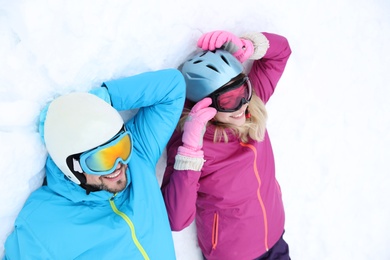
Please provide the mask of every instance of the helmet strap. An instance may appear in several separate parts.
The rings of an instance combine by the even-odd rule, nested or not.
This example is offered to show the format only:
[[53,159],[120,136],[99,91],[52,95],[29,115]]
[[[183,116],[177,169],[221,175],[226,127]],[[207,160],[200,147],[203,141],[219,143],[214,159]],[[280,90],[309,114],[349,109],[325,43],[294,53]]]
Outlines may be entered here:
[[101,189],[94,186],[88,185],[90,184],[82,183],[79,185],[86,190],[86,194],[88,195],[92,192],[101,191]]
[[79,186],[86,190],[86,194],[89,195],[91,192],[100,191],[101,189],[95,186],[92,186],[86,183],[86,177],[82,170],[79,162],[76,158],[72,157],[69,157],[67,158],[72,160],[72,164],[68,162],[68,167],[72,172],[76,178],[80,181],[80,185]]
[[91,192],[100,191],[101,189],[95,186],[92,186],[86,183],[86,177],[84,173],[76,172],[74,172],[74,174],[79,181],[81,182],[79,186],[86,190],[86,194],[89,195]]

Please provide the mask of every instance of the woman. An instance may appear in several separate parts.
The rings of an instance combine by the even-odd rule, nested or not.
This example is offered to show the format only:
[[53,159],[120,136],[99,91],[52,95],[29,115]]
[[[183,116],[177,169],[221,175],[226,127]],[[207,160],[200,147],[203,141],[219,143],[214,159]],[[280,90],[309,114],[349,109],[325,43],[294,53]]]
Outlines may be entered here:
[[[265,105],[274,91],[277,83],[281,77],[291,52],[288,42],[283,36],[267,33],[251,33],[240,38],[226,31],[214,31],[202,35],[198,42],[198,47],[204,49],[182,64],[181,71],[187,82],[187,104],[178,127],[167,146],[167,166],[164,176],[162,188],[172,230],[178,231],[188,226],[195,218],[199,245],[206,259],[290,259],[288,245],[283,239],[285,217],[280,188],[275,176],[275,166],[272,148],[266,127],[267,114]],[[248,59],[255,60],[247,76],[242,64]]]

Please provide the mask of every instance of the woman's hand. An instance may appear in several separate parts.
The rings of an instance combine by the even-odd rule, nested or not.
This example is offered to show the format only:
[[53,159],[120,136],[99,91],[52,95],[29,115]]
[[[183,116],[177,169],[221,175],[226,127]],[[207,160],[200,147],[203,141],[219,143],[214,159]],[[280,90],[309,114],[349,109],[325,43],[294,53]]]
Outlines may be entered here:
[[253,44],[250,40],[237,37],[237,36],[229,32],[225,31],[211,31],[213,32],[206,33],[201,36],[198,41],[197,46],[205,50],[210,50],[212,51],[216,49],[223,49],[229,52],[234,56],[242,63],[246,61],[254,52],[254,48]]

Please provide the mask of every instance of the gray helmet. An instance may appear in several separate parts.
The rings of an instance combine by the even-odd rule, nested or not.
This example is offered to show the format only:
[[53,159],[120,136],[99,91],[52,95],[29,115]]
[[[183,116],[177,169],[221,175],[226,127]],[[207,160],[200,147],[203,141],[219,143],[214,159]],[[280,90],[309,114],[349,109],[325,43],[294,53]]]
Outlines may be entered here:
[[102,99],[90,93],[72,93],[67,95],[61,96],[52,101],[48,108],[45,122],[44,123],[44,139],[48,152],[55,163],[66,176],[75,183],[80,184],[80,180],[77,177],[69,168],[66,161],[70,155],[81,153],[96,147],[106,142],[118,133],[123,126],[124,122],[118,111]]
[[182,64],[181,71],[185,79],[187,88],[186,97],[193,102],[197,102],[210,94],[222,86],[241,73],[243,73],[243,66],[234,56],[227,51],[221,49],[214,51],[203,51],[197,53],[191,58]]

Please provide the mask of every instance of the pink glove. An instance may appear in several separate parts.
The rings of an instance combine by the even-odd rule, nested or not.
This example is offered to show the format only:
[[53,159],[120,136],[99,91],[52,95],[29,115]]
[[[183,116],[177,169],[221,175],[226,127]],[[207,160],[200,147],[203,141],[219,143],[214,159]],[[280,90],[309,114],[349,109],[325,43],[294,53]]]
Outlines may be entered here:
[[254,52],[254,48],[253,43],[249,40],[240,38],[231,33],[224,31],[215,31],[206,33],[201,36],[198,41],[197,46],[205,50],[213,50],[217,49],[222,48],[228,51],[234,55],[241,63],[245,62]]
[[211,98],[205,98],[200,101],[192,108],[184,125],[184,132],[182,138],[183,146],[178,147],[178,154],[189,157],[203,158],[203,151],[201,150],[203,145],[203,138],[207,122],[214,117],[217,112],[215,108],[209,107],[212,102]]

